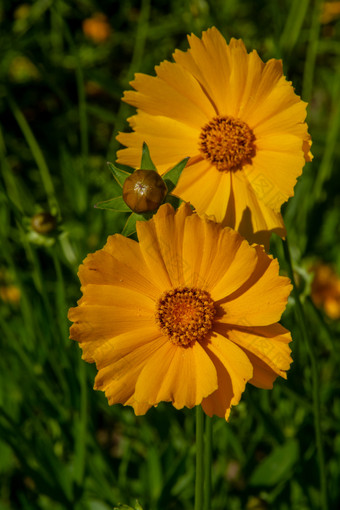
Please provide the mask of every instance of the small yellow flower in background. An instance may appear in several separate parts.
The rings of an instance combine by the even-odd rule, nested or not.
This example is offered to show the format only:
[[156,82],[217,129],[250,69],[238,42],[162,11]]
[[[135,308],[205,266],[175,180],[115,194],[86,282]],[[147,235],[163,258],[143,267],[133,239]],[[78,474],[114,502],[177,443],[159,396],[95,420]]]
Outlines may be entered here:
[[322,3],[321,18],[321,23],[323,24],[327,24],[340,17],[340,1],[326,1]]
[[111,27],[108,21],[107,16],[102,13],[95,13],[92,17],[84,20],[82,25],[84,34],[95,43],[101,43],[107,40],[111,33]]
[[1,284],[0,289],[0,298],[2,301],[14,304],[19,304],[21,296],[21,294],[20,290],[17,286],[13,285],[2,286]]
[[31,5],[27,4],[20,4],[15,10],[13,15],[14,19],[18,20],[25,19],[28,17],[31,11]]
[[261,388],[270,388],[278,375],[285,378],[291,362],[289,343],[291,339],[289,332],[278,323],[286,305],[291,286],[288,278],[279,276],[278,261],[266,254],[261,246],[251,246],[235,231],[203,218],[192,212],[189,204],[183,204],[176,213],[170,204],[163,204],[151,220],[137,223],[138,242],[120,235],[110,236],[104,248],[88,256],[79,270],[83,295],[77,306],[69,310],[69,319],[74,323],[70,329],[71,338],[79,342],[86,361],[96,363],[98,371],[95,381],[95,389],[104,390],[110,404],[120,403],[133,406],[136,414],[143,414],[151,407],[162,401],[171,402],[176,408],[191,407],[201,404],[207,414],[228,418],[231,406],[238,403],[248,381]]
[[38,80],[40,77],[40,73],[38,69],[32,61],[26,57],[22,55],[18,55],[13,58],[10,64],[9,69],[9,76],[12,81],[18,83],[24,83],[29,82],[33,80]]
[[314,267],[315,275],[312,283],[311,294],[312,299],[315,305],[324,309],[325,312],[330,318],[335,320],[340,318],[340,278],[330,266],[325,264],[319,264]]
[[193,204],[198,213],[210,215],[217,221],[236,229],[250,240],[255,241],[263,238],[254,234],[273,231],[284,237],[285,231],[280,211],[281,206],[293,193],[295,183],[306,161],[311,160],[310,139],[305,121],[306,105],[294,92],[292,85],[283,76],[281,61],[273,59],[264,64],[255,50],[248,54],[242,41],[232,39],[228,45],[216,27],[203,32],[201,40],[193,35],[188,37],[190,48],[187,52],[175,50],[173,63],[165,61],[155,68],[156,77],[137,73],[131,84],[136,90],[125,92],[123,100],[137,108],[137,114],[128,119],[133,133],[120,133],[117,139],[128,148],[118,151],[118,162],[136,168],[139,164],[143,141],[147,143],[152,159],[161,174],[181,158],[191,156],[176,188],[176,193],[180,198]]

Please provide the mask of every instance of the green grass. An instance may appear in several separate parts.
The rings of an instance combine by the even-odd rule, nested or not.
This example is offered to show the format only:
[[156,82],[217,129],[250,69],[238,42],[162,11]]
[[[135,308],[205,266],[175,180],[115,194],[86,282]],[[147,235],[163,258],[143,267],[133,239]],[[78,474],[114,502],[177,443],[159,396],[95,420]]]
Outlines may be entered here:
[[[340,20],[320,25],[321,1],[293,0],[280,2],[262,1],[153,1],[37,0],[27,3],[27,16],[19,2],[4,0],[0,8],[2,57],[0,64],[0,161],[0,287],[16,286],[21,292],[20,302],[0,300],[0,510],[60,510],[67,509],[106,510],[123,503],[134,506],[137,498],[144,510],[193,509],[195,469],[195,411],[177,411],[166,403],[140,417],[120,405],[109,407],[103,394],[92,390],[95,368],[83,362],[77,344],[68,339],[67,309],[81,296],[76,271],[86,254],[102,247],[108,235],[122,230],[125,221],[119,214],[94,208],[95,203],[110,199],[115,193],[115,183],[105,161],[115,161],[117,131],[127,129],[126,118],[133,110],[119,101],[135,71],[152,73],[154,65],[169,57],[176,47],[186,49],[186,34],[216,25],[226,37],[242,37],[249,49],[256,48],[263,59],[283,58],[285,73],[303,99],[309,101],[308,121],[313,140],[314,161],[307,165],[284,212],[298,293],[291,297],[282,323],[293,332],[293,364],[286,381],[277,381],[272,392],[248,386],[240,404],[233,409],[229,423],[213,419],[213,457],[211,510],[275,509],[280,510],[338,509],[340,502],[340,474],[339,323],[328,318],[310,299],[311,264],[320,259],[340,272],[340,247],[338,175],[340,160],[339,130],[340,80]],[[86,38],[82,30],[82,21],[100,10],[106,14],[113,30],[108,40],[98,45]],[[320,403],[320,429],[326,474],[328,507],[322,502],[318,451],[315,432],[315,394]],[[48,235],[39,235],[31,229],[31,218],[39,211],[49,211],[58,217],[58,227]],[[298,294],[314,356],[312,361],[295,315]],[[273,239],[272,250],[279,258],[283,273],[289,271],[280,239]]]

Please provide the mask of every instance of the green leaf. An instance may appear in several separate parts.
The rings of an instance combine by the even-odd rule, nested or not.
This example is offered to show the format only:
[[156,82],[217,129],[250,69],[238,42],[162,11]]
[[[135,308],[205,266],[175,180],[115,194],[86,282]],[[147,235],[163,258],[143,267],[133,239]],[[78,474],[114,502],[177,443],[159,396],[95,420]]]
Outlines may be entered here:
[[107,164],[115,179],[120,186],[121,187],[123,187],[123,185],[127,177],[129,177],[131,174],[114,166],[111,162],[107,162]]
[[168,192],[171,193],[171,192],[176,186],[180,176],[182,172],[185,167],[189,157],[188,157],[184,159],[183,159],[165,174],[163,175],[163,179],[165,182],[168,188]]
[[281,446],[276,447],[270,455],[264,459],[258,467],[256,467],[250,479],[250,485],[255,486],[273,486],[282,481],[289,475],[293,467],[298,460],[299,456],[299,448],[297,440],[291,440]]
[[123,229],[122,234],[128,237],[136,232],[136,222],[139,221],[145,221],[149,219],[153,216],[153,212],[149,213],[139,214],[133,212],[128,218]]
[[123,235],[127,237],[131,235],[136,232],[136,221],[139,220],[144,220],[144,218],[136,213],[133,212],[128,218],[126,222],[122,231],[122,235]]
[[153,162],[152,161],[148,147],[146,143],[144,141],[143,146],[142,155],[141,164],[140,168],[144,170],[153,170],[157,171],[157,170]]
[[107,209],[112,210],[118,212],[131,212],[131,210],[128,205],[124,201],[122,196],[118,196],[118,197],[97,203],[94,207],[96,208],[103,209]]
[[138,501],[137,499],[135,507],[131,507],[127,505],[119,503],[117,504],[120,506],[114,508],[113,510],[143,510],[141,506]]

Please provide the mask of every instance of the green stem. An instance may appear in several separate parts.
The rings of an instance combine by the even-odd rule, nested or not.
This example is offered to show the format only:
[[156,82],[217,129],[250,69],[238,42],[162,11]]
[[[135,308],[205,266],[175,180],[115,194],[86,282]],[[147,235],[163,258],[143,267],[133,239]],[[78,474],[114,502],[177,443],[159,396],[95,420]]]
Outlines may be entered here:
[[13,114],[23,134],[35,160],[40,173],[42,183],[45,189],[50,210],[52,214],[56,214],[60,219],[60,212],[59,205],[57,200],[51,175],[43,154],[37,141],[26,119],[11,94],[7,90],[7,99]]
[[212,459],[212,431],[213,419],[206,415],[205,422],[205,439],[204,462],[204,493],[203,510],[210,510],[211,506],[211,491],[212,479],[211,475]]
[[315,65],[318,49],[319,38],[320,24],[320,15],[322,0],[315,0],[314,7],[312,15],[312,19],[311,26],[309,32],[309,39],[305,63],[304,70],[303,80],[302,95],[303,99],[309,103],[311,101],[314,76]]
[[203,427],[204,417],[202,408],[199,404],[196,408],[196,472],[195,495],[195,510],[203,510],[203,481],[204,477],[203,468],[203,445],[204,441],[203,436]]
[[283,243],[285,257],[288,264],[288,270],[289,276],[293,285],[293,294],[296,304],[294,309],[299,326],[301,334],[304,340],[308,354],[310,358],[312,379],[312,390],[313,404],[314,424],[316,441],[316,445],[319,467],[321,502],[321,510],[328,510],[327,493],[326,472],[323,448],[322,440],[320,402],[318,369],[316,356],[312,345],[309,338],[305,315],[300,299],[299,292],[295,282],[293,268],[287,239]]

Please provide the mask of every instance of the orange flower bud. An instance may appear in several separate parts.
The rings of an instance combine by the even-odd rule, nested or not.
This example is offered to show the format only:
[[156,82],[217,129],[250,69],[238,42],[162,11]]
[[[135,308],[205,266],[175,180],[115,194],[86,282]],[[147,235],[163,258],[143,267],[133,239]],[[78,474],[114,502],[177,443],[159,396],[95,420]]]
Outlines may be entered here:
[[167,187],[165,183],[157,172],[152,170],[137,170],[126,179],[123,186],[123,199],[133,212],[142,213],[154,211],[161,205],[164,200],[167,193]]
[[56,227],[56,219],[54,216],[47,212],[41,212],[34,215],[31,220],[31,225],[34,231],[35,230],[37,233],[42,234],[47,234],[54,230]]

